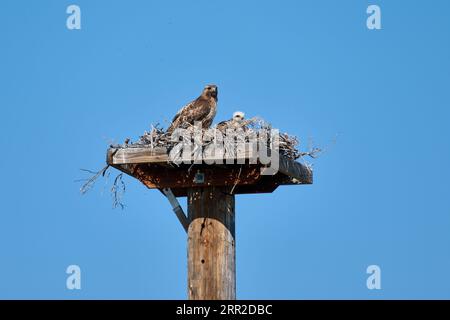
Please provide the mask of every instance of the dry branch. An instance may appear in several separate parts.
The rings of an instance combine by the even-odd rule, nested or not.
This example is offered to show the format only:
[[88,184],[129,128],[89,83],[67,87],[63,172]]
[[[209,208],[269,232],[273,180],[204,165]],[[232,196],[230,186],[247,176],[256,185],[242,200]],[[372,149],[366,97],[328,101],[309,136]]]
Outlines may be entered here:
[[[96,171],[85,169],[79,169],[92,175],[86,179],[79,179],[75,181],[77,182],[84,181],[85,183],[81,186],[80,191],[81,195],[87,193],[95,184],[99,177],[109,177],[108,169],[111,167],[108,165],[98,171]],[[123,173],[119,173],[115,178],[112,185],[111,189],[111,193],[113,200],[113,208],[120,207],[124,209],[125,206],[122,201],[123,195],[126,189],[125,184],[123,180]]]

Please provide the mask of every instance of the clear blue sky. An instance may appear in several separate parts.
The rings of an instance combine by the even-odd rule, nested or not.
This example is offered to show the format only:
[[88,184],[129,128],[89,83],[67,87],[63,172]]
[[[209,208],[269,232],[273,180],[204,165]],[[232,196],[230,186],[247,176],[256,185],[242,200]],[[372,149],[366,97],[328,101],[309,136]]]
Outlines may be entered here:
[[[180,106],[197,96],[205,83],[217,83],[220,93],[218,120],[226,119],[238,108],[250,116],[259,115],[272,122],[273,126],[301,137],[304,147],[310,136],[320,146],[327,146],[337,136],[337,142],[314,163],[315,181],[313,186],[281,187],[274,194],[237,196],[237,296],[242,299],[372,298],[450,298],[450,208],[449,204],[450,158],[450,89],[450,1],[315,0],[305,1],[37,1],[1,0],[0,5],[0,95],[1,121],[0,298],[173,298],[186,298],[186,237],[167,202],[158,191],[150,190],[127,177],[126,210],[113,209],[108,188],[102,180],[86,196],[79,195],[80,168],[99,169],[104,165],[106,148],[111,141],[121,142],[126,137],[136,138],[153,123],[169,120]],[[82,30],[66,29],[66,7],[74,3],[82,8]],[[73,263],[82,269],[82,290],[66,290],[66,268]],[[366,268],[373,263],[382,269],[382,291],[366,289]],[[371,31],[366,28],[367,5],[378,4],[382,11],[382,30]]]

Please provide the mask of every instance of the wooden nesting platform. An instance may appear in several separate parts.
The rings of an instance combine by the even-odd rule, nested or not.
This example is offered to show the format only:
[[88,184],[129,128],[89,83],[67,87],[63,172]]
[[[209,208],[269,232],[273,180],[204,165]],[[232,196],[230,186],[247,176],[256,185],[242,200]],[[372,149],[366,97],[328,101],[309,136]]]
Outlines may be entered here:
[[247,151],[234,158],[234,164],[228,164],[226,156],[221,158],[223,164],[206,164],[218,159],[210,158],[203,158],[203,164],[182,164],[178,165],[170,161],[169,154],[166,148],[134,147],[120,147],[107,149],[107,164],[139,180],[150,189],[171,188],[176,197],[187,196],[189,188],[208,187],[229,187],[230,192],[234,194],[265,193],[271,193],[280,185],[312,184],[313,180],[312,171],[304,165],[280,155],[278,172],[273,175],[263,175],[261,169],[265,167],[260,161],[250,161],[252,155]]

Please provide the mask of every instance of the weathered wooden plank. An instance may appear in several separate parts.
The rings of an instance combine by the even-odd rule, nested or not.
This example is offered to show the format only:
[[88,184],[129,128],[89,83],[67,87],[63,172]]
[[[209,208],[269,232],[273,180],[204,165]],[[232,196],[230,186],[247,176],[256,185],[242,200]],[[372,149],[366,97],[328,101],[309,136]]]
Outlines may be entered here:
[[112,165],[127,164],[149,163],[168,162],[167,148],[121,148],[119,149],[109,149],[108,153],[107,162]]
[[226,193],[225,189],[211,187],[209,188],[193,188],[188,190],[188,214],[191,221],[188,231],[188,296],[190,300],[234,300],[236,296],[235,234],[235,197]]
[[166,148],[124,148],[114,149],[112,148],[108,150],[107,163],[111,165],[129,164],[148,163],[163,163],[179,161],[180,163],[185,160],[185,163],[193,163],[196,161],[200,163],[212,164],[237,163],[239,164],[247,162],[251,159],[255,159],[254,163],[256,163],[257,155],[256,150],[252,149],[250,144],[246,144],[246,146],[233,151],[227,149],[227,150],[220,146],[216,147],[212,146],[208,146],[200,156],[194,155],[187,157],[181,155],[177,158],[171,157]]

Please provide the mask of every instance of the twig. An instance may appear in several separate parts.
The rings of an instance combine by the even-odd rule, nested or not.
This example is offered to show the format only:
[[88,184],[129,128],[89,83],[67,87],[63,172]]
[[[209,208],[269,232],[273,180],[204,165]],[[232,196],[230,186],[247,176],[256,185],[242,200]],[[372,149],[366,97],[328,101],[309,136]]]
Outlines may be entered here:
[[242,166],[241,164],[238,175],[234,184],[230,192],[231,196],[233,193],[235,188],[239,182],[240,181],[240,177],[242,170]]
[[125,206],[122,202],[122,198],[124,193],[125,193],[126,187],[125,189],[125,184],[123,181],[123,173],[119,173],[116,177],[111,188],[111,193],[113,197],[113,208],[117,208],[119,205],[123,211]]
[[86,192],[92,188],[99,176],[104,176],[106,172],[109,168],[110,166],[108,165],[96,172],[86,169],[81,169],[79,170],[83,171],[94,174],[93,175],[93,176],[88,179],[84,180],[87,181],[80,189],[81,194],[85,194]]

